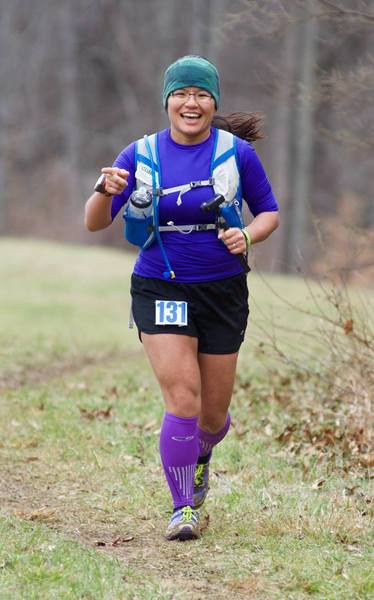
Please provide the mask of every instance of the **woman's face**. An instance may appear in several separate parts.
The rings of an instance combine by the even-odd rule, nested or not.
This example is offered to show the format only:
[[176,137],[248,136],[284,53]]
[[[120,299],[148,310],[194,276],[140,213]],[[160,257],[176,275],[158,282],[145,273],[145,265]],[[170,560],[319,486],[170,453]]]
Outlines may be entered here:
[[202,142],[209,137],[211,124],[215,111],[215,100],[207,91],[193,86],[172,92],[168,98],[167,105],[167,109],[171,130],[171,136],[174,141],[181,144],[194,144]]

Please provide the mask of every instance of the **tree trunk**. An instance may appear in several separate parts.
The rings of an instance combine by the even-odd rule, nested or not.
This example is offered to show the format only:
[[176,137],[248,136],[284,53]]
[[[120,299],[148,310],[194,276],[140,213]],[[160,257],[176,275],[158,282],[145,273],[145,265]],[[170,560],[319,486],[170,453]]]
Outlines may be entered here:
[[66,188],[68,195],[67,202],[73,210],[76,205],[76,197],[79,196],[80,190],[79,166],[80,160],[80,128],[77,62],[78,59],[76,49],[77,43],[75,21],[75,15],[76,7],[72,4],[72,0],[65,0],[65,2],[60,3],[58,9],[58,21],[62,37],[60,40],[62,53],[60,71],[60,80],[62,83],[62,112],[61,129],[64,133],[65,138],[66,160],[69,177]]
[[287,251],[290,230],[292,209],[291,186],[292,165],[291,154],[291,142],[294,125],[293,117],[295,106],[295,86],[296,52],[296,30],[294,26],[290,26],[285,30],[279,63],[282,72],[276,92],[274,109],[270,112],[271,120],[269,130],[270,142],[274,150],[270,157],[271,161],[270,168],[272,187],[280,205],[281,213],[281,223],[279,228],[269,239],[263,252],[266,253],[265,262],[272,263],[272,268],[277,271],[287,271],[288,264]]
[[[297,26],[296,58],[299,58],[297,83],[298,91],[297,104],[295,114],[295,121],[291,136],[292,144],[290,155],[292,160],[290,178],[290,210],[286,216],[290,225],[286,242],[286,260],[287,270],[291,271],[300,266],[300,263],[304,260],[307,249],[306,241],[307,235],[307,220],[310,213],[310,186],[312,166],[313,134],[313,112],[312,93],[314,82],[314,75],[316,60],[316,37],[317,21],[307,15],[303,24]],[[307,10],[309,14],[315,1],[308,0]]]
[[10,19],[12,8],[10,4],[4,7],[2,2],[1,8],[0,23],[0,55],[2,59],[0,63],[0,79],[3,83],[2,86],[0,108],[0,235],[5,235],[7,231],[8,199],[9,194],[7,186],[8,173],[9,165],[7,164],[9,125],[9,112],[12,106],[11,73],[10,65],[11,51],[11,33]]

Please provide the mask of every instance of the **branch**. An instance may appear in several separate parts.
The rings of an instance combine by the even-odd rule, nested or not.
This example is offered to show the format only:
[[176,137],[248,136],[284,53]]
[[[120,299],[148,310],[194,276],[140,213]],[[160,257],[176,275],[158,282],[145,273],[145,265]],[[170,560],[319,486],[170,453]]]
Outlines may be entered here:
[[374,15],[355,10],[347,9],[341,7],[336,5],[335,3],[330,0],[316,0],[321,4],[326,7],[334,11],[337,15],[345,18],[354,18],[360,20],[366,21],[370,23],[374,23]]
[[318,127],[318,131],[323,135],[331,140],[335,142],[342,142],[357,150],[363,150],[366,152],[374,147],[374,143],[370,141],[367,142],[357,138],[359,137],[351,134],[353,133],[349,130],[341,130],[334,133],[326,127]]

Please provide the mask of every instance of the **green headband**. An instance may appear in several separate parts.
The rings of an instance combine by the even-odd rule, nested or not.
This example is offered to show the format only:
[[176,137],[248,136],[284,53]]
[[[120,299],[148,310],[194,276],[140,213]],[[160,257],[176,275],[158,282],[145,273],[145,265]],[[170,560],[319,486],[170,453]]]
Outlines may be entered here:
[[198,56],[189,55],[181,58],[174,62],[166,69],[164,77],[163,98],[163,104],[166,109],[168,96],[175,90],[187,87],[197,87],[205,90],[211,93],[215,101],[216,109],[219,105],[220,95],[219,76],[216,67],[210,61]]

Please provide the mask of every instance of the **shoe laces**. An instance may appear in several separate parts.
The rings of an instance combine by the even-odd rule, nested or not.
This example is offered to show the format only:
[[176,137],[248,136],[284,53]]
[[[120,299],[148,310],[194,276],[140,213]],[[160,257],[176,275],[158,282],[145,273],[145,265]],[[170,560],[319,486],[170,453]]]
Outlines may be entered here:
[[200,485],[203,483],[203,476],[205,468],[205,465],[203,464],[198,464],[196,465],[194,481],[195,485],[199,486]]
[[183,521],[191,521],[193,516],[193,509],[190,507],[192,506],[186,506],[182,508]]

